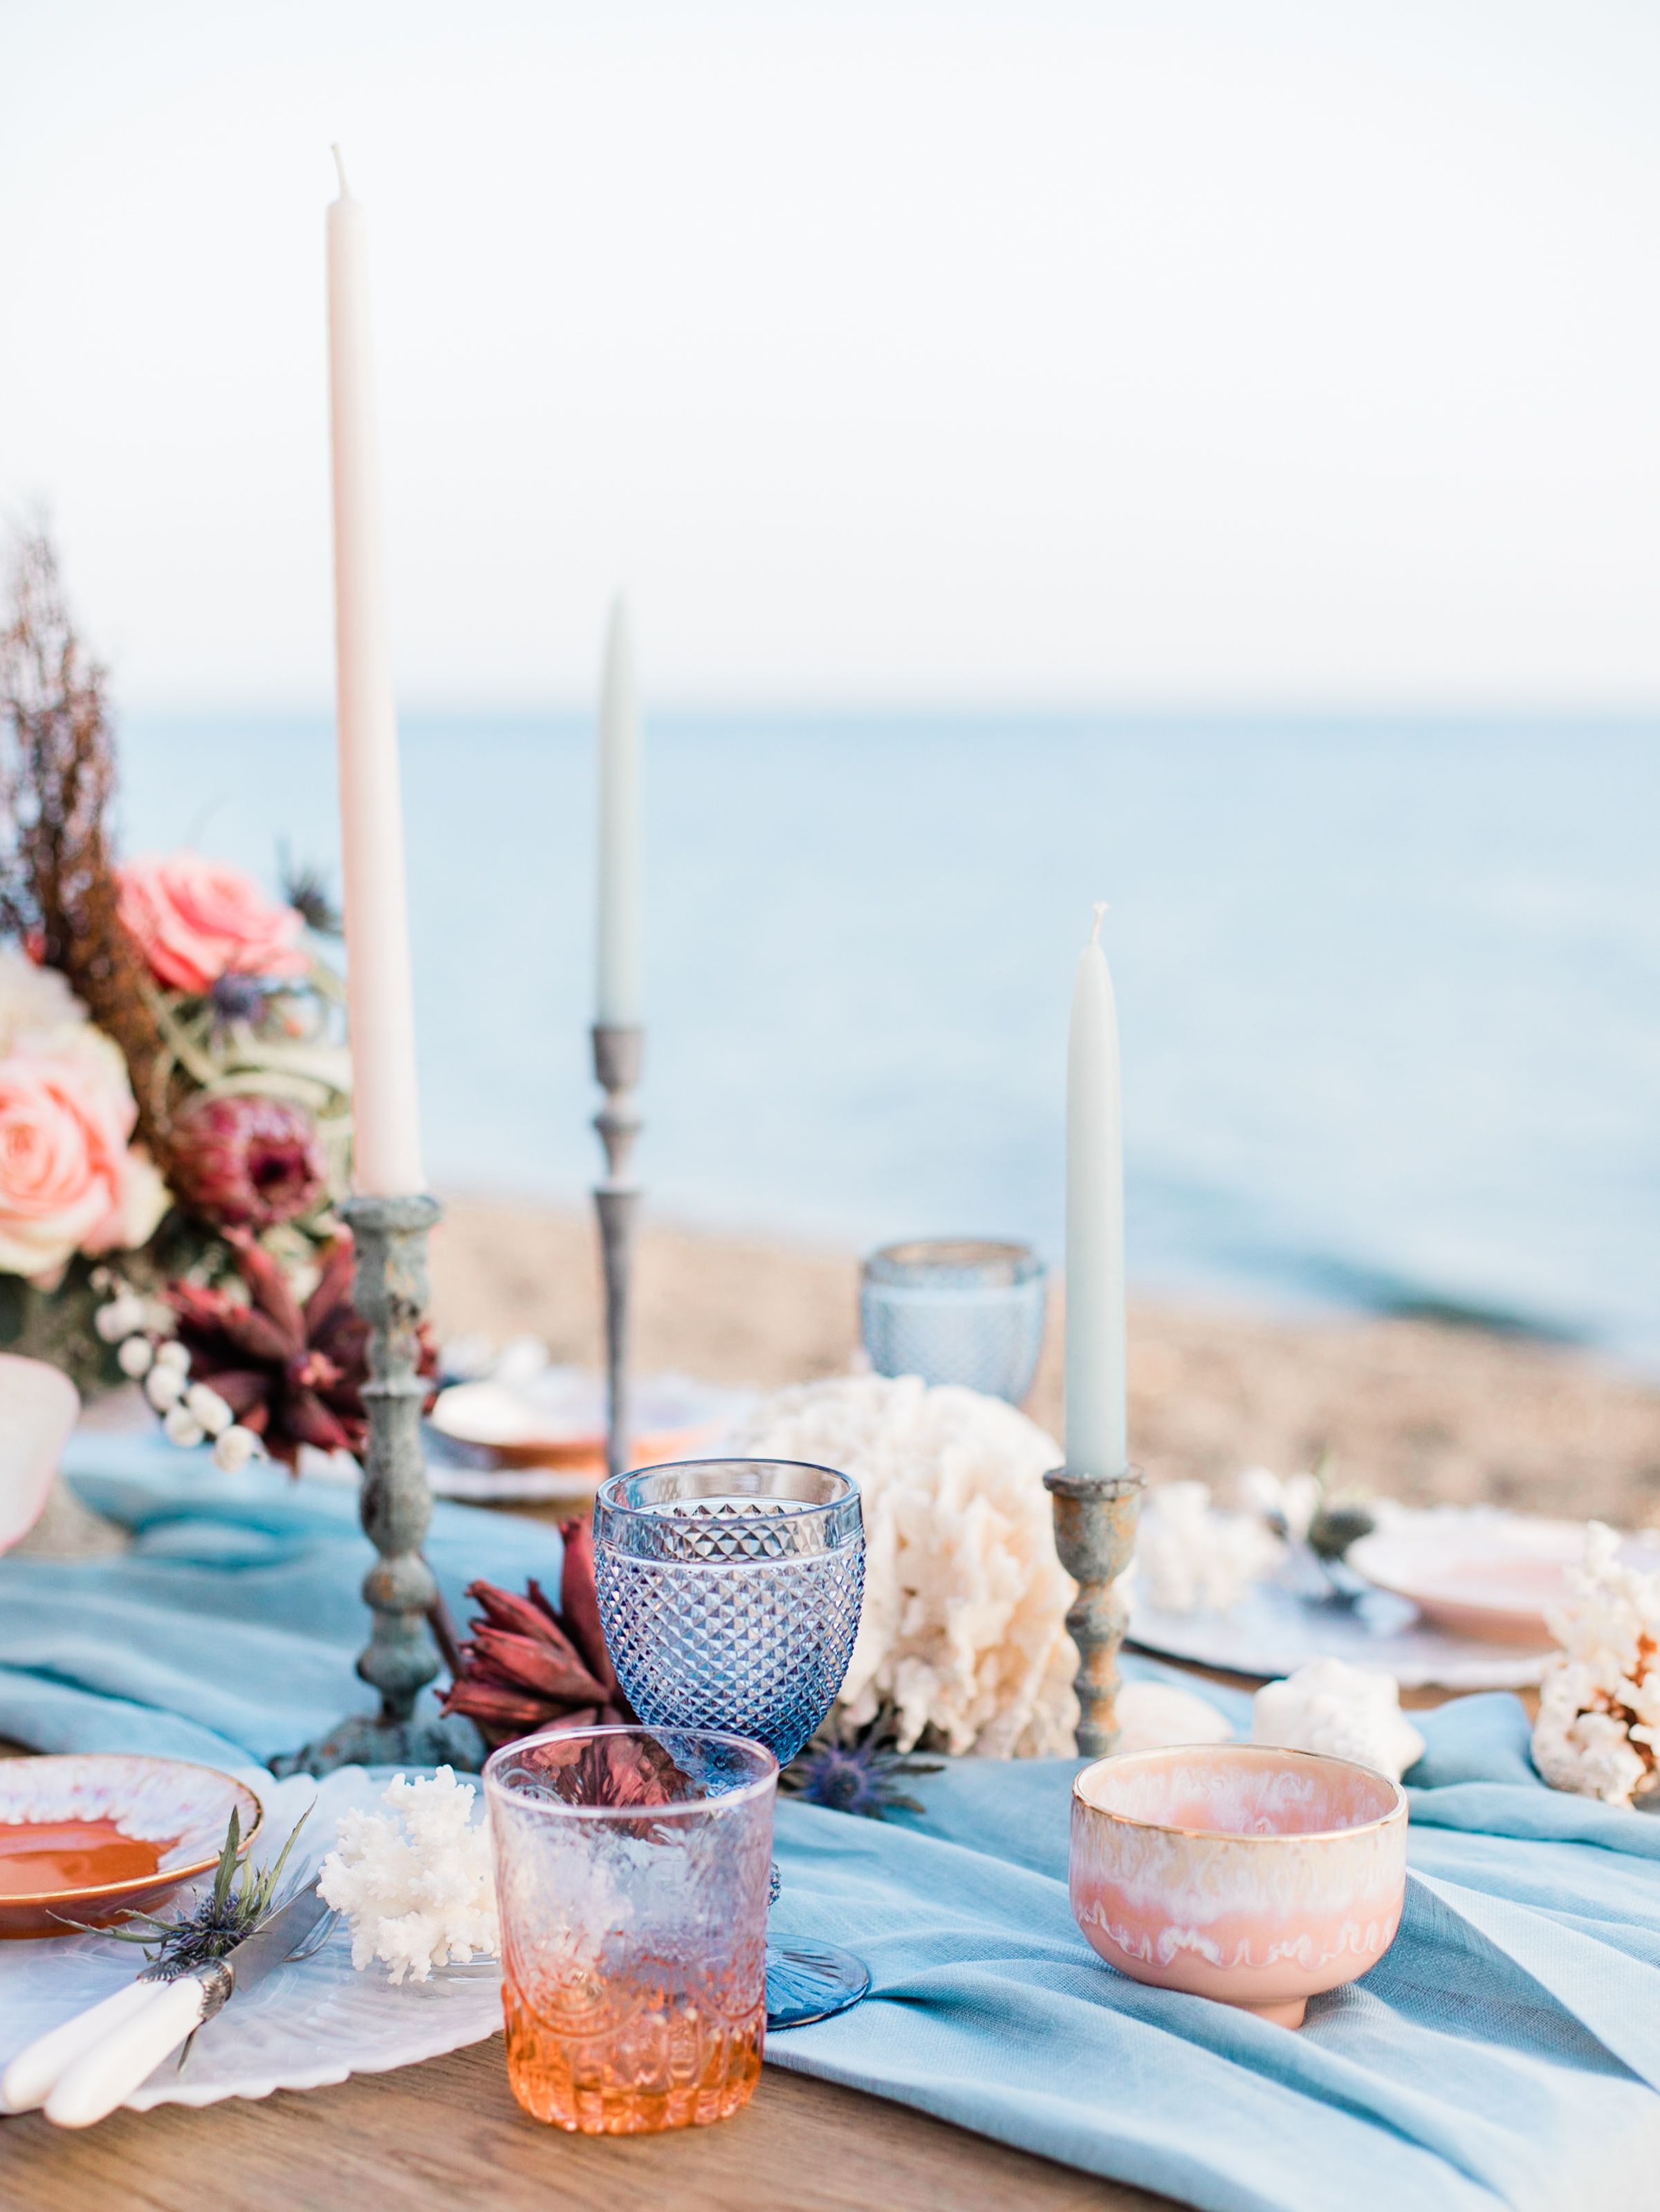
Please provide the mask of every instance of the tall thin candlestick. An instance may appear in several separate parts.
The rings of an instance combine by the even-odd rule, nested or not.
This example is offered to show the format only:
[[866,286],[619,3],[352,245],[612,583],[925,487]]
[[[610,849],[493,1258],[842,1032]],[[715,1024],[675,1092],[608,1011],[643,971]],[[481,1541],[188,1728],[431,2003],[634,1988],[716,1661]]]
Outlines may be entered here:
[[642,1018],[642,892],[641,808],[642,753],[638,694],[632,634],[626,599],[619,594],[612,605],[607,637],[600,713],[599,896],[596,1024],[609,1027],[635,1027]]
[[362,1195],[409,1196],[423,1192],[402,810],[394,696],[386,604],[378,445],[374,416],[364,210],[349,191],[337,148],[341,195],[327,210],[327,252],[336,603],[337,704],[349,1019],[353,1059],[355,1187]]
[[1066,1464],[1043,1477],[1053,1497],[1057,1553],[1079,1587],[1066,1622],[1078,1651],[1079,1752],[1091,1758],[1112,1752],[1116,1743],[1117,1656],[1128,1619],[1124,1595],[1116,1585],[1133,1554],[1144,1478],[1127,1462],[1122,1139],[1118,1037],[1110,974],[1099,940],[1105,906],[1097,905],[1092,933],[1079,960],[1073,991],[1068,1054],[1065,1387]]
[[641,1127],[633,1097],[642,1064],[642,878],[641,811],[642,750],[638,689],[631,629],[625,599],[620,593],[613,603],[606,640],[599,725],[599,845],[596,1012],[593,1036],[596,1077],[606,1097],[595,1124],[605,1146],[607,1172],[594,1192],[600,1232],[605,1310],[608,1471],[615,1474],[628,1466],[630,1450],[629,1340],[631,1274],[640,1194],[629,1167],[632,1148]]
[[1066,1461],[1068,1468],[1105,1477],[1119,1474],[1127,1465],[1122,1182],[1119,1049],[1114,994],[1108,964],[1099,940],[1105,905],[1097,905],[1092,933],[1079,959],[1073,995],[1068,1061],[1067,1191],[1065,1420]]
[[429,1624],[440,1592],[423,1552],[432,1508],[419,1428],[428,1383],[420,1371],[428,1233],[441,1209],[424,1190],[418,1136],[410,973],[396,725],[385,606],[362,210],[350,197],[340,167],[341,195],[327,214],[328,285],[336,562],[337,707],[348,979],[356,1111],[354,1176],[357,1193],[341,1209],[356,1241],[354,1302],[367,1329],[361,1522],[377,1554],[362,1585],[372,1630],[356,1671],[380,1695],[378,1712],[350,1715],[326,1735],[271,1763],[277,1772],[326,1773],[344,1765],[470,1764],[480,1747],[472,1725],[422,1710],[422,1695],[441,1665]]

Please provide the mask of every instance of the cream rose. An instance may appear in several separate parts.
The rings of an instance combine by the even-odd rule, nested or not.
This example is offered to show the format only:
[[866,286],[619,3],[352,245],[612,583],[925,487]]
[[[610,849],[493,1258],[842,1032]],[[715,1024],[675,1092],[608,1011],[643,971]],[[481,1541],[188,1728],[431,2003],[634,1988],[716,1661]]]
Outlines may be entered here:
[[79,1031],[88,1021],[85,1010],[59,971],[40,965],[15,949],[0,949],[0,1061],[9,1055],[22,1038]]
[[94,1253],[142,1244],[154,1230],[168,1204],[165,1186],[147,1156],[129,1143],[137,1117],[124,1063],[117,1047],[91,1027],[82,1026],[22,1036],[0,1065],[0,1270],[51,1284],[76,1252]]
[[119,917],[159,982],[179,990],[204,994],[228,972],[269,978],[303,975],[308,963],[300,944],[305,924],[297,910],[269,901],[251,878],[239,870],[182,849],[168,856],[137,859],[119,870]]

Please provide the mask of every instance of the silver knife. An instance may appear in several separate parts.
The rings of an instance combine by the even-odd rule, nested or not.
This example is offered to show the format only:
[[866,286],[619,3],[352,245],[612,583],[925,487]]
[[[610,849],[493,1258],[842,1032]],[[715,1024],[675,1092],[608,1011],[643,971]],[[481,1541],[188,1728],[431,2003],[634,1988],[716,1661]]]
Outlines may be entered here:
[[[274,1968],[313,1950],[334,1915],[314,1888],[301,1892],[225,1956],[201,1969],[166,1979],[146,1977],[33,2044],[7,2067],[0,2091],[13,2111],[32,2108],[44,2099],[47,2119],[69,2128],[90,2125],[119,2106],[163,2061],[236,1994],[253,1986]],[[88,2045],[85,2031],[91,2028],[96,2039]]]

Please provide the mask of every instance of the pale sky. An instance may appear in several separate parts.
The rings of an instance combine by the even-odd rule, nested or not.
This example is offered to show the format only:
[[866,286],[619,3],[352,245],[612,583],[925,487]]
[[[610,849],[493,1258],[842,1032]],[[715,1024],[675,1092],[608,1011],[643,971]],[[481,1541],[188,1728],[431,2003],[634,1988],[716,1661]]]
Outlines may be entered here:
[[592,695],[609,593],[629,583],[651,697],[671,701],[1649,708],[1660,697],[1660,15],[1651,0],[604,0],[0,1],[0,507],[51,509],[82,615],[132,705],[326,703],[331,660],[322,261],[333,139],[369,212],[399,692],[410,706],[569,702]]

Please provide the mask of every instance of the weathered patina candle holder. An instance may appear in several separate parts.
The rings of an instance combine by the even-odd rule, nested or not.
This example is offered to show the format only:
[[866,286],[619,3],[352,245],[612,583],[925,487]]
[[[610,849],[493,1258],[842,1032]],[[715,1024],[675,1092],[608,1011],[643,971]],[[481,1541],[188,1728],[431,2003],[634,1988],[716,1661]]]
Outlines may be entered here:
[[1076,1742],[1079,1753],[1093,1759],[1112,1752],[1119,1736],[1115,1705],[1120,1682],[1117,1661],[1128,1617],[1126,1600],[1116,1585],[1133,1556],[1145,1477],[1132,1468],[1114,1475],[1097,1475],[1064,1466],[1050,1471],[1043,1478],[1053,1498],[1056,1548],[1061,1565],[1079,1584],[1078,1597],[1067,1614],[1067,1626],[1079,1654],[1079,1666],[1074,1682],[1080,1706]]
[[635,1233],[641,1193],[629,1174],[633,1146],[642,1125],[632,1101],[642,1066],[643,1030],[640,1025],[599,1024],[592,1031],[596,1079],[606,1095],[594,1123],[605,1146],[607,1172],[594,1191],[600,1233],[605,1305],[607,1395],[607,1474],[617,1474],[628,1469],[630,1453],[629,1350],[629,1297]]
[[436,1199],[423,1196],[353,1198],[342,1208],[356,1246],[355,1305],[368,1327],[368,1377],[363,1391],[368,1429],[360,1496],[362,1523],[378,1555],[362,1586],[372,1615],[371,1639],[356,1663],[358,1674],[380,1694],[379,1713],[349,1716],[325,1736],[271,1764],[276,1772],[322,1774],[350,1764],[477,1765],[481,1747],[471,1723],[415,1712],[420,1694],[439,1673],[441,1662],[429,1622],[439,1591],[422,1551],[431,1515],[431,1498],[420,1434],[422,1408],[428,1385],[419,1373],[420,1328],[428,1304],[427,1248],[429,1231],[441,1212]]

